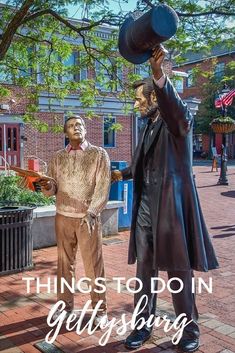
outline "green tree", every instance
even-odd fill
[[[88,108],[95,104],[96,97],[106,94],[97,90],[94,79],[90,78],[79,81],[73,78],[79,75],[82,69],[94,70],[95,62],[98,62],[102,69],[96,79],[109,90],[114,90],[117,85],[121,86],[121,91],[117,91],[119,98],[125,101],[130,91],[130,83],[138,77],[133,72],[133,65],[117,56],[117,41],[118,27],[123,21],[125,14],[122,9],[122,1],[119,2],[120,12],[110,10],[110,1],[98,0],[76,0],[72,1],[58,0],[10,0],[0,7],[0,76],[4,81],[22,86],[26,90],[29,101],[28,108],[24,118],[25,122],[29,122],[42,131],[46,131],[49,126],[38,119],[38,98],[41,92],[47,92],[49,102],[56,98],[63,104],[63,99],[71,92],[79,92],[79,99],[84,107]],[[166,43],[171,58],[178,62],[183,61],[183,54],[190,50],[210,52],[210,48],[225,38],[228,46],[232,45],[234,30],[230,24],[231,16],[235,14],[234,0],[220,0],[213,2],[206,0],[202,2],[179,0],[167,0],[166,3],[174,7],[180,19],[180,23],[177,35]],[[78,10],[86,16],[87,20],[82,22],[67,19],[67,9],[69,5],[77,6]],[[133,10],[146,11],[162,1],[133,1]],[[112,34],[107,40],[96,36],[97,27],[103,24],[111,25]],[[126,86],[117,72],[125,66]],[[54,132],[60,130],[55,116],[54,122],[51,128]],[[6,95],[8,86],[4,85],[0,89],[0,95]],[[83,53],[80,57],[73,57],[74,52]],[[87,114],[92,116],[92,112],[88,110]]]
[[[222,78],[217,78],[214,72],[214,67],[216,64],[215,60],[210,71],[206,72],[197,73],[197,75],[202,75],[206,80],[202,87],[202,94],[203,98],[201,103],[199,106],[199,110],[196,117],[195,132],[200,133],[211,134],[211,129],[210,124],[212,121],[214,119],[222,116],[222,112],[220,108],[215,108],[215,100],[218,96],[219,92],[223,89],[224,84],[231,88],[231,89],[235,87],[235,63],[231,62],[225,66],[224,74]],[[235,101],[234,99],[232,105],[227,107],[227,115],[235,119]]]

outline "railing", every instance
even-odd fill
[[[9,164],[3,156],[0,156],[0,159],[2,159],[5,165],[4,164],[4,168],[5,172],[8,172],[10,168],[10,165]],[[3,165],[0,165],[0,170],[2,166]]]

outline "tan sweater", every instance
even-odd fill
[[[44,194],[48,196],[56,194],[56,207],[57,213],[70,217],[80,218],[87,214],[87,212],[97,215],[102,211],[106,204],[108,199],[110,183],[110,161],[107,152],[102,148],[88,144],[88,147],[84,150],[77,150],[70,153],[65,149],[58,151],[52,159],[49,165],[48,175],[55,179],[56,183],[53,183],[52,187],[49,191],[43,190]]]

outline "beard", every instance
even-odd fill
[[[159,110],[158,105],[152,105],[148,107],[145,114],[145,117],[149,118],[153,118],[155,116],[159,113]]]

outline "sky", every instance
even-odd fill
[[[118,13],[121,9],[124,14],[125,12],[127,13],[130,11],[134,11],[136,4],[136,0],[130,0],[126,3],[125,3],[120,0],[111,0],[109,1],[110,7],[110,9]],[[78,6],[68,6],[69,16],[70,17],[77,18],[81,18],[86,17],[84,13],[80,10],[79,9],[80,5],[76,5]],[[121,5],[118,5],[120,4],[121,2]]]
[[[121,10],[125,12],[134,11],[136,4],[137,0],[127,0],[129,1],[123,0],[109,0],[108,2],[110,9],[116,11],[117,13]],[[81,18],[81,11],[79,11],[79,8],[81,8],[81,5],[75,5],[73,6],[69,6],[67,7],[69,11],[69,17]],[[0,3],[5,4],[7,3],[7,0],[0,0]]]

